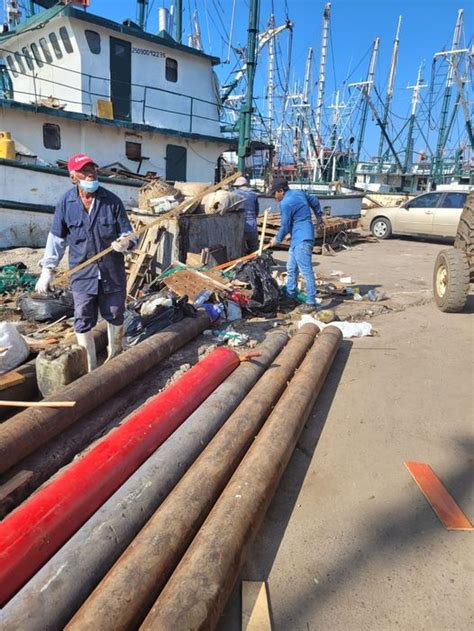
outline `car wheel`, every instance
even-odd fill
[[[444,312],[457,312],[462,311],[466,303],[469,290],[469,264],[467,255],[462,251],[455,248],[440,251],[438,255],[435,264],[433,278],[433,289],[435,301],[440,310]]]
[[[379,239],[385,239],[389,238],[392,234],[392,226],[390,220],[384,217],[377,217],[372,223],[370,228],[373,235],[374,236]]]

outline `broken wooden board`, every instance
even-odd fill
[[[8,388],[25,382],[27,377],[15,371],[10,371],[1,375],[0,376],[0,391]]]
[[[6,482],[0,486],[0,503],[5,499],[11,494],[19,487],[29,481],[33,476],[33,471],[25,470],[21,470],[10,479]]]
[[[214,277],[216,274],[187,269],[182,269],[163,279],[163,283],[176,294],[181,297],[187,295],[191,303],[194,302],[198,294],[204,290],[209,290],[218,293],[222,293],[230,291],[231,287]]]
[[[271,631],[271,621],[267,595],[266,583],[258,581],[242,581],[242,623],[241,627],[242,631]]]
[[[438,517],[445,527],[449,530],[474,530],[473,525],[455,501],[429,465],[423,463],[409,461],[404,463],[411,475]]]

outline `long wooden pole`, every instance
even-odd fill
[[[261,255],[263,251],[265,235],[268,216],[269,209],[265,209],[264,214],[262,227],[259,244],[258,253],[259,257]]]
[[[229,184],[239,177],[242,173],[238,172],[209,187],[202,192],[195,196],[190,200],[186,200],[180,203],[177,207],[162,215],[154,221],[140,228],[128,236],[128,238],[136,237],[149,229],[158,225],[166,219],[176,216],[183,210],[190,205],[201,201],[204,196],[216,191]],[[66,271],[57,277],[56,284],[62,284],[77,272],[93,263],[114,250],[110,245],[109,247],[71,269]]]

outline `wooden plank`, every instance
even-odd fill
[[[242,631],[271,631],[271,621],[267,595],[266,583],[258,581],[242,581]]]
[[[473,530],[473,525],[455,501],[429,465],[418,462],[408,461],[404,463],[411,475],[438,517],[448,530]]]
[[[30,480],[33,475],[33,472],[28,470],[21,470],[10,479],[2,485],[0,487],[0,502],[6,498],[12,493],[20,486],[24,484]]]
[[[15,371],[10,371],[1,375],[0,376],[0,391],[8,388],[12,386],[18,385],[25,382],[26,378],[25,376]]]
[[[41,401],[37,402],[27,401],[18,401],[0,400],[0,407],[24,407],[41,408],[46,407],[63,408],[67,408],[72,407],[76,405],[76,401]]]
[[[168,277],[163,279],[163,283],[179,296],[187,295],[190,301],[193,302],[201,291],[206,290],[223,293],[229,291],[229,287],[196,270],[184,269],[176,272]]]

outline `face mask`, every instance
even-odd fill
[[[99,181],[97,180],[91,180],[93,181],[85,180],[80,180],[79,182],[79,186],[85,191],[89,193],[93,193],[98,190],[99,185]]]

